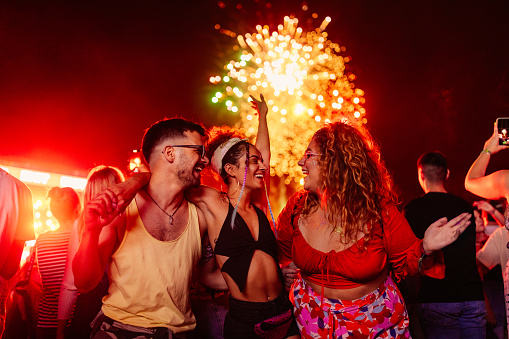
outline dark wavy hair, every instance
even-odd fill
[[[155,123],[146,130],[142,141],[141,150],[144,158],[147,164],[150,164],[150,158],[155,147],[158,146],[163,141],[169,138],[183,137],[185,131],[196,131],[203,137],[207,136],[205,130],[202,125],[180,118],[173,118],[171,119],[164,119]]]
[[[307,215],[321,205],[326,207],[328,220],[333,227],[332,231],[344,234],[342,240],[345,244],[356,239],[359,232],[365,232],[366,226],[378,223],[383,226],[382,215],[382,202],[398,202],[392,178],[388,172],[381,158],[380,149],[366,129],[361,126],[354,126],[344,122],[333,122],[318,130],[313,137],[318,146],[321,155],[319,164],[321,171],[321,187],[323,191],[321,203],[317,194],[309,193],[302,210],[302,215]],[[364,238],[367,242],[373,236],[373,226]]]
[[[213,127],[208,131],[209,139],[206,149],[206,155],[212,162],[212,157],[217,148],[224,143],[233,138],[245,139],[245,136],[239,131],[227,126],[223,126],[221,127]],[[231,164],[236,166],[240,166],[240,158],[245,154],[249,152],[249,145],[252,145],[246,141],[241,141],[230,148],[223,158],[219,175],[226,184],[229,184],[229,177],[224,168],[226,164]]]

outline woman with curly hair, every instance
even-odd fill
[[[365,128],[342,122],[335,122],[326,125],[315,133],[304,155],[299,162],[305,176],[304,190],[293,195],[279,216],[277,231],[281,263],[289,266],[284,269],[287,288],[291,285],[290,298],[294,305],[294,314],[303,338],[336,338],[358,336],[365,338],[381,337],[388,338],[405,338],[410,336],[408,328],[408,317],[402,297],[389,273],[398,280],[407,274],[423,273],[436,278],[444,278],[444,266],[440,249],[454,241],[469,224],[470,214],[464,213],[448,222],[445,218],[439,219],[429,227],[423,240],[418,240],[403,216],[396,207],[397,198],[393,186],[393,181],[382,161],[379,149]]]

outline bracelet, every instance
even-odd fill
[[[481,153],[482,155],[484,153],[489,155],[490,157],[492,154],[492,152],[490,150],[486,149],[482,150]]]
[[[418,262],[418,272],[421,272],[422,268],[422,262],[425,257],[431,256],[431,254],[429,254],[423,253],[419,259]]]
[[[428,254],[424,251],[423,243],[421,241],[421,247],[420,245],[422,255],[421,256],[418,261],[418,272],[421,272],[422,268],[422,262],[424,258],[432,255],[432,253]]]

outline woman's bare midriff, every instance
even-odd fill
[[[324,287],[324,297],[331,299],[348,300],[353,300],[358,299],[367,295],[371,293],[379,287],[384,283],[387,277],[387,269],[384,269],[375,279],[368,283],[360,286],[348,289],[339,289]],[[316,293],[321,294],[322,286],[304,279],[305,282],[310,286],[311,286]]]
[[[280,279],[278,272],[278,266],[270,255],[260,250],[255,250],[249,270],[244,290],[242,293],[234,280],[227,274],[223,271],[223,275],[230,291],[230,295],[235,299],[244,301],[255,302],[265,302],[273,300],[277,298],[284,287]]]

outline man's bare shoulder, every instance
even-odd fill
[[[186,199],[197,206],[200,209],[205,211],[208,210],[213,209],[219,206],[223,206],[228,204],[228,199],[225,193],[223,193],[218,190],[214,188],[209,186],[201,185],[200,187],[186,190],[185,195]]]

